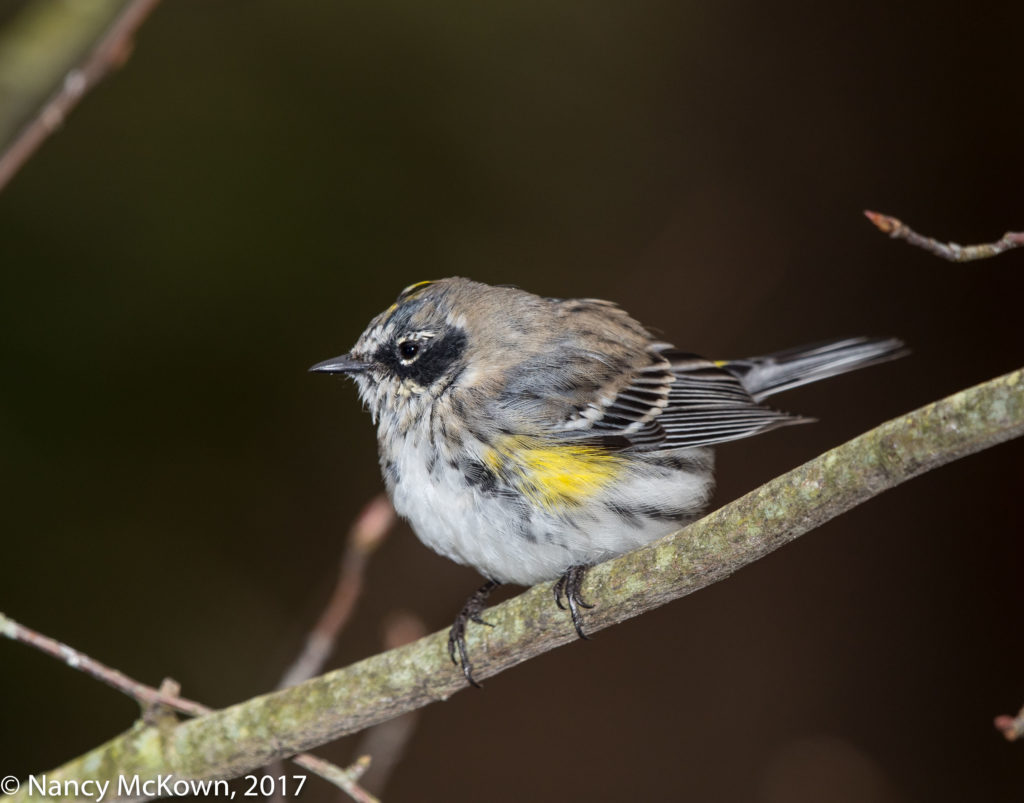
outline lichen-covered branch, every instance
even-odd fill
[[[166,677],[158,690],[148,686],[67,645],[17,622],[0,612],[0,635],[31,646],[104,683],[133,698],[143,707],[143,722],[154,726],[167,719],[175,723],[172,712],[180,712],[192,716],[200,716],[211,713],[213,709],[200,703],[180,697],[180,684]],[[345,791],[359,803],[377,803],[376,799],[357,784],[358,777],[369,767],[369,756],[364,756],[351,768],[343,770],[321,758],[305,753],[291,755],[291,761],[317,774]]]
[[[362,780],[364,786],[381,794],[393,771],[403,757],[407,745],[416,730],[419,719],[419,711],[411,711],[370,728],[363,733],[355,750],[355,755],[370,755],[373,759],[372,765]],[[405,645],[423,637],[428,631],[425,625],[418,617],[406,612],[391,614],[385,626],[384,642],[387,649]]]
[[[714,583],[841,513],[919,474],[1024,433],[1024,370],[1018,370],[894,419],[773,480],[688,527],[646,547],[594,568],[588,575],[584,596],[598,606],[587,614],[587,629],[596,632]],[[237,776],[278,758],[296,753],[445,698],[467,686],[461,671],[448,660],[445,633],[436,633],[403,647],[397,648],[282,691],[262,696],[187,722],[167,720],[157,725],[139,724],[113,740],[47,774],[48,779],[115,779],[123,774],[151,777],[168,772],[185,779],[216,779]],[[495,626],[473,628],[468,638],[477,677],[484,679],[576,638],[569,618],[553,604],[547,583],[487,611],[485,618]]]
[[[943,243],[938,240],[918,233],[897,218],[865,209],[864,214],[879,230],[895,239],[901,239],[934,255],[952,262],[965,262],[993,257],[1012,249],[1024,245],[1024,232],[1007,232],[998,240],[994,242],[965,246],[952,242]]]
[[[81,0],[77,3],[58,0],[37,0],[29,4],[0,31],[0,191],[47,137],[57,129],[82,96],[112,70],[124,62],[130,52],[134,33],[160,0]]]

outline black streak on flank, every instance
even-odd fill
[[[455,465],[461,472],[468,485],[485,495],[502,497],[509,505],[510,514],[507,523],[522,531],[521,535],[528,540],[532,539],[528,526],[531,516],[530,507],[516,490],[508,486],[499,475],[483,463],[473,458],[463,458]]]
[[[481,462],[473,459],[463,459],[459,467],[462,471],[467,482],[472,486],[476,487],[485,494],[494,494],[498,492],[497,476]]]
[[[467,345],[467,338],[464,330],[456,329],[435,340],[423,341],[424,348],[419,357],[409,365],[402,364],[396,350],[396,344],[387,344],[378,349],[374,359],[401,378],[408,379],[423,387],[429,387],[446,374],[453,364],[463,356]]]

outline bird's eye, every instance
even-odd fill
[[[400,358],[404,361],[410,361],[417,357],[421,349],[421,344],[415,341],[408,340],[398,344],[398,351]]]

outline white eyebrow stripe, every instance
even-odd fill
[[[437,332],[429,330],[423,330],[421,331],[409,333],[400,337],[396,342],[401,343],[411,340],[427,340],[436,337]]]

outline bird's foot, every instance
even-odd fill
[[[481,618],[480,614],[484,607],[489,594],[500,584],[495,581],[489,580],[471,595],[456,618],[449,632],[448,645],[449,655],[453,663],[460,666],[467,681],[474,687],[481,688],[480,684],[472,677],[472,665],[469,659],[465,639],[466,626],[469,621],[489,626],[494,626]]]
[[[591,567],[581,564],[576,564],[569,567],[553,586],[553,592],[556,603],[560,609],[565,610],[562,600],[564,596],[569,609],[574,627],[581,639],[589,639],[582,629],[582,618],[579,607],[591,609],[595,606],[584,601],[581,596],[581,587],[587,571]]]

